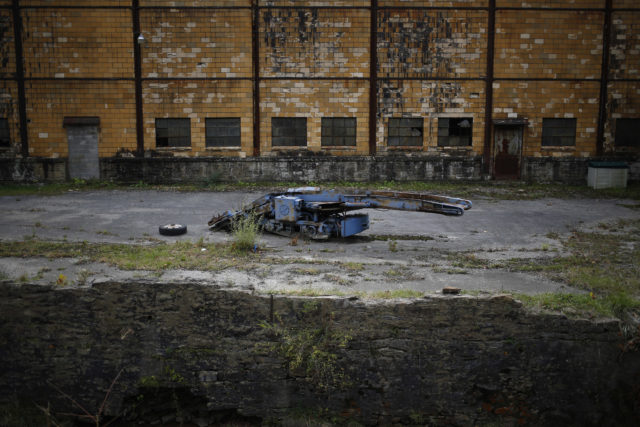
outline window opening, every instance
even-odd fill
[[[5,118],[0,118],[0,147],[10,147],[10,133],[8,120]]]
[[[390,118],[388,125],[388,146],[423,146],[423,118]]]
[[[173,147],[190,147],[191,143],[190,120],[189,118],[173,118],[159,119],[156,119],[156,147],[160,148]]]
[[[615,140],[615,145],[621,147],[640,147],[640,119],[636,118],[620,118],[616,119]]]
[[[322,118],[321,125],[321,145],[329,147],[336,146],[356,146],[356,118]]]
[[[206,147],[239,147],[241,144],[241,123],[240,118],[206,118],[205,123],[205,141]]]
[[[306,118],[274,118],[272,120],[272,146],[307,146],[307,127]]]
[[[472,146],[472,140],[473,118],[438,118],[438,146]]]
[[[575,146],[576,128],[576,118],[564,118],[560,119],[554,118],[543,118],[542,141],[542,146]]]

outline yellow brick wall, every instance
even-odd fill
[[[260,60],[262,77],[365,77],[369,76],[370,14],[368,10],[320,9],[263,9],[260,13]]]
[[[486,76],[487,13],[483,11],[425,10],[384,10],[379,12],[378,21],[378,51],[379,77],[482,77]]]
[[[144,150],[151,150],[156,149],[155,138],[155,118],[190,118],[191,128],[191,149],[166,150],[174,151],[178,154],[194,156],[223,155],[249,156],[253,154],[252,109],[252,82],[247,80],[225,80],[209,81],[199,80],[189,81],[180,80],[176,81],[146,81],[143,86],[144,120],[145,133],[144,138]],[[205,149],[205,118],[222,118],[237,117],[241,118],[241,149],[235,150]]]
[[[497,11],[496,18],[495,57],[495,78],[559,78],[563,79],[582,78],[599,78],[602,59],[602,28],[605,14],[599,12],[535,11]]]
[[[368,153],[368,115],[369,89],[366,81],[345,80],[341,81],[307,80],[268,80],[260,82],[260,109],[261,153],[267,155],[283,151],[305,149],[340,154]],[[355,117],[357,121],[356,152],[352,148],[336,149],[321,148],[321,117]],[[271,121],[272,117],[307,117],[307,146],[299,148],[278,147],[274,150],[271,146]]]
[[[331,6],[344,7],[348,6],[355,7],[370,7],[370,0],[339,0],[329,1],[315,0],[311,1],[305,0],[259,0],[259,5],[262,6],[313,6],[317,7],[324,6]]]
[[[598,82],[577,82],[525,81],[519,82],[504,81],[494,83],[494,98],[493,119],[513,118],[514,113],[519,118],[526,118],[529,124],[525,130],[523,145],[523,156],[590,156],[595,155],[595,142],[598,123],[598,103],[600,86]],[[576,118],[576,147],[561,147],[557,148],[541,146],[543,118]]]
[[[607,119],[605,129],[605,141],[604,146],[605,152],[638,151],[637,149],[616,147],[614,146],[615,134],[615,123],[618,118],[640,118],[640,82],[610,82],[608,85],[608,104]]]
[[[612,0],[613,8],[636,8],[636,9],[640,8],[640,5],[639,5],[637,0]]]
[[[18,91],[16,82],[7,80],[0,80],[0,118],[5,118],[9,121],[11,148],[8,152],[15,153],[19,153],[21,150],[21,144],[19,124],[18,101]]]
[[[251,0],[183,0],[179,1],[167,0],[140,0],[139,4],[142,7],[246,7],[251,6]]]
[[[488,1],[486,0],[378,0],[378,7],[488,7]]]
[[[13,77],[16,71],[14,35],[12,11],[8,9],[0,9],[0,58],[3,58],[0,62],[0,77]]]
[[[582,8],[605,8],[605,0],[496,0],[496,7],[539,8],[573,8],[577,9]]]
[[[23,45],[25,68],[25,77],[44,77],[48,78],[87,77],[116,78],[133,77],[133,44],[131,14],[130,10],[106,9],[22,9],[23,26],[25,27]]]
[[[458,151],[467,151],[471,153],[481,154],[483,145],[485,89],[482,81],[443,81],[391,80],[386,82],[381,82],[378,94],[378,111],[381,118],[378,122],[376,135],[377,150],[381,153],[388,151],[393,152],[405,149],[398,149],[394,147],[387,148],[387,133],[389,118],[410,117],[424,117],[424,141],[422,147],[407,148],[411,151],[441,152]],[[438,121],[439,117],[469,117],[473,119],[472,146],[468,148],[452,147],[438,147]]]
[[[51,7],[64,6],[84,6],[89,5],[93,6],[124,7],[131,6],[131,0],[56,0],[20,0],[20,7],[43,6]]]
[[[31,156],[56,157],[66,157],[68,152],[66,131],[63,127],[63,119],[67,116],[100,116],[99,157],[114,156],[120,149],[135,151],[136,147],[135,102],[133,82],[121,81],[30,81],[25,83],[27,103],[27,114],[30,120],[28,127],[29,151]]]
[[[142,63],[142,73],[144,77],[206,77],[210,78],[243,77],[248,78],[252,77],[251,22],[251,10],[247,9],[238,10],[218,9],[204,11],[197,9],[142,9],[141,14],[141,31],[148,42],[141,47]]]
[[[640,11],[637,12],[616,12],[612,14],[612,31],[610,45],[610,78],[627,79],[631,78],[640,79]]]

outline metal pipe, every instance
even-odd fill
[[[23,54],[22,35],[22,21],[20,11],[19,0],[13,0],[12,5],[15,50],[16,70],[16,78],[18,93],[18,102],[19,122],[21,145],[21,155],[25,158],[29,156],[29,149],[27,125],[26,97]]]
[[[601,156],[604,151],[604,129],[606,124],[608,89],[609,65],[611,26],[612,4],[612,0],[606,0],[603,29],[603,47],[601,71],[600,86],[598,120],[598,124],[596,142],[596,155]]]
[[[487,58],[485,82],[485,119],[483,157],[483,172],[489,175],[491,164],[492,132],[493,87],[494,77],[494,58],[495,22],[496,4],[495,0],[489,0],[487,38]]]

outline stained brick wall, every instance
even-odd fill
[[[28,127],[29,149],[32,156],[67,157],[67,137],[63,122],[65,116],[96,116],[100,118],[99,153],[100,157],[113,156],[120,150],[134,151],[136,147],[134,91],[133,83],[126,81],[32,81],[26,84],[26,95],[28,102],[27,112],[33,124]]]
[[[216,80],[210,81],[196,80],[192,81],[179,80],[175,81],[145,81],[143,88],[145,136],[145,150],[151,150],[156,148],[155,139],[155,118],[189,118],[191,123],[191,150],[167,150],[163,151],[173,151],[182,155],[193,155],[198,156],[223,154],[244,156],[252,154],[252,93],[251,82],[246,80]],[[216,118],[239,117],[241,121],[241,147],[236,150],[206,149],[205,144],[205,118]]]
[[[640,149],[615,147],[615,121],[619,118],[639,118],[640,6],[636,0],[612,0],[613,10],[606,11],[607,0],[496,0],[494,11],[489,0],[379,0],[375,11],[370,0],[183,0],[100,0],[89,2],[73,0],[19,0],[18,15],[20,19],[24,80],[20,80],[16,63],[19,47],[14,38],[14,1],[0,0],[0,114],[10,122],[12,148],[0,150],[0,155],[14,156],[21,151],[19,96],[24,87],[27,143],[30,156],[67,157],[67,136],[61,122],[65,116],[100,116],[99,155],[106,158],[122,151],[161,151],[179,156],[270,156],[291,154],[291,148],[272,147],[272,118],[299,117],[307,118],[307,145],[292,149],[340,155],[449,155],[491,158],[493,121],[507,119],[526,120],[522,157],[593,157],[601,151],[606,155],[640,153]],[[206,118],[241,118],[241,145],[234,148],[206,148],[205,143]],[[191,147],[178,149],[156,148],[156,118],[190,118]],[[321,120],[325,117],[356,118],[356,146],[328,148],[321,145]],[[576,118],[576,146],[546,148],[541,146],[543,118]],[[447,118],[472,118],[472,141],[469,147],[444,147],[438,145],[438,121]],[[398,118],[422,118],[422,146],[398,147],[389,143],[389,121]],[[140,73],[136,74],[136,25],[147,42],[139,46]],[[609,53],[608,76],[600,86],[604,53]],[[603,34],[608,13],[611,33]],[[606,105],[600,102],[601,89],[606,89]],[[604,108],[603,128],[599,120],[601,103]],[[495,17],[494,34],[490,34],[491,16]],[[491,173],[491,163],[484,164],[485,172]],[[141,139],[137,137],[137,124],[141,124]],[[609,51],[602,50],[608,38]],[[136,111],[137,93],[141,102]],[[493,53],[493,64],[486,64]]]
[[[251,41],[251,11],[247,9],[235,10],[228,9],[203,11],[199,9],[142,9],[141,14],[141,30],[148,42],[142,47],[142,75],[147,78],[182,77],[223,78],[250,78],[252,74]]]
[[[497,119],[505,119],[515,112],[520,116],[528,119],[528,124],[525,130],[523,155],[535,157],[550,156],[576,156],[580,157],[595,156],[595,147],[594,140],[597,128],[599,86],[598,82],[572,82],[522,81],[516,82],[510,81],[494,82],[494,102],[493,117]],[[541,147],[543,118],[576,118],[576,145],[571,147]]]
[[[368,112],[369,94],[366,82],[349,80],[333,80],[329,81],[321,80],[268,80],[260,83],[261,99],[261,152],[265,154],[273,154],[277,152],[298,151],[300,147],[286,148],[280,147],[272,148],[270,143],[272,134],[271,123],[273,117],[307,117],[307,148],[312,151],[321,151],[337,154],[355,154],[367,151],[368,143]],[[321,117],[355,117],[357,121],[356,128],[356,147],[332,148],[321,147]]]
[[[131,11],[114,9],[22,9],[22,20],[25,30],[23,37],[25,78],[118,78],[133,77],[133,48],[131,34]]]

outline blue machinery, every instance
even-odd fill
[[[285,192],[268,194],[261,197],[239,211],[229,211],[213,217],[208,223],[211,230],[220,229],[230,229],[235,219],[253,216],[260,224],[263,230],[286,236],[300,233],[312,239],[326,239],[330,237],[345,237],[357,234],[369,228],[369,218],[367,214],[346,214],[351,211],[368,208],[425,212],[456,216],[462,215],[464,211],[472,207],[472,203],[467,200],[449,197],[409,192],[377,191],[353,191],[348,194],[343,194],[333,190],[321,190],[315,187],[305,187],[303,188],[289,189]]]

